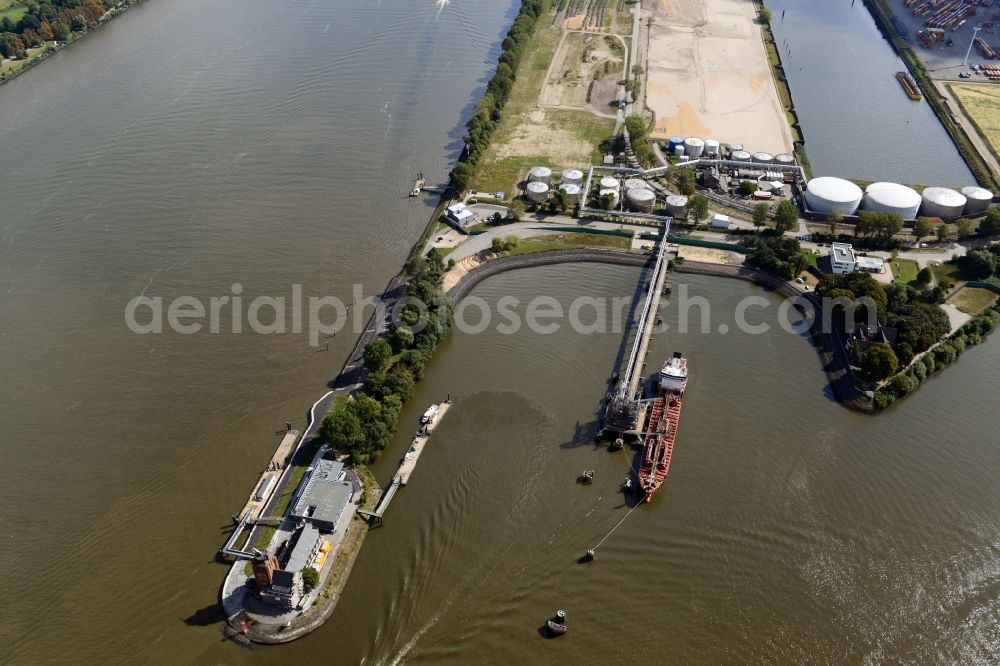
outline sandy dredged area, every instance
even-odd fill
[[[751,0],[654,0],[654,23],[650,29],[646,105],[655,112],[656,123],[650,138],[665,139],[673,136],[713,138],[725,143],[743,144],[748,151],[765,151],[774,154],[792,152],[793,140],[776,88]]]

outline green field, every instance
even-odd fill
[[[900,284],[908,284],[915,280],[919,271],[919,267],[916,261],[908,259],[897,259],[890,262],[890,265],[895,281]]]
[[[998,296],[989,290],[980,288],[966,287],[955,293],[947,302],[953,305],[966,314],[975,315],[990,307],[997,302]]]
[[[994,84],[964,83],[950,83],[949,87],[981,134],[990,145],[994,154],[1000,154],[1000,88]]]
[[[13,22],[19,21],[27,13],[28,8],[17,0],[0,0],[0,21],[4,18],[8,18]]]

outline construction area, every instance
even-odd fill
[[[753,3],[746,0],[656,0],[653,4],[648,51],[646,90],[646,104],[656,119],[649,138],[663,140],[676,136],[710,137],[724,144],[742,144],[749,150],[776,153],[793,153],[793,138],[775,85]]]

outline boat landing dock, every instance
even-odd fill
[[[388,507],[397,490],[401,487],[406,485],[416,466],[418,460],[432,433],[444,418],[452,403],[449,399],[438,404],[438,411],[433,421],[421,427],[414,437],[409,448],[403,457],[391,483],[382,496],[379,503],[374,511],[358,510],[358,514],[368,517],[371,526],[381,526],[383,522],[383,514]]]

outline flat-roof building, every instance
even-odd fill
[[[857,257],[856,262],[857,270],[873,273],[885,273],[884,261],[881,258],[873,257]]]
[[[352,498],[353,492],[352,484],[345,480],[344,465],[336,461],[321,459],[302,482],[290,514],[292,518],[309,522],[318,529],[330,532],[334,531],[337,523]]]
[[[834,274],[846,274],[854,272],[857,268],[857,264],[855,255],[852,245],[844,243],[833,243],[831,246],[831,269]]]
[[[446,208],[446,217],[451,221],[461,227],[471,224],[477,219],[476,214],[463,203],[458,203]]]

